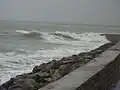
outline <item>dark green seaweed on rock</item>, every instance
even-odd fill
[[[93,59],[99,55],[104,51],[114,45],[116,43],[111,43],[113,42],[105,44],[98,48],[89,52],[87,52],[81,53],[77,55],[73,55],[69,57],[64,57],[60,60],[58,61],[54,60],[50,62],[41,64],[42,65],[36,66],[34,67],[31,73],[24,74],[20,75],[18,75],[14,78],[11,78],[11,79],[0,86],[0,90],[37,90],[42,87],[48,84],[49,83],[57,80],[69,73],[76,69],[77,68],[83,65]]]

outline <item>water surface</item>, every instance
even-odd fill
[[[108,42],[109,42],[104,35],[103,37],[99,34],[104,33],[120,33],[119,29],[120,29],[118,26],[113,26],[93,25],[85,25],[75,24],[55,23],[47,23],[29,22],[0,22],[0,78],[1,82],[0,83],[2,83],[18,74],[29,72],[30,72],[35,65],[38,65],[44,62],[48,62],[54,59],[58,60],[64,56],[68,56],[73,54],[77,54],[81,52],[84,52],[92,50]]]

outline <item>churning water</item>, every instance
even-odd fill
[[[2,83],[18,74],[30,72],[35,65],[38,65],[44,62],[48,62],[54,59],[59,59],[63,57],[64,56],[68,56],[73,54],[77,54],[81,52],[84,52],[89,51],[98,47],[108,42],[109,42],[105,37],[100,35],[103,32],[99,32],[102,31],[104,29],[109,30],[107,29],[109,28],[100,26],[100,27],[91,26],[91,27],[87,25],[86,26],[78,25],[73,25],[49,24],[40,24],[42,23],[30,24],[19,23],[17,24],[11,24],[1,25],[0,32],[0,81],[1,79],[0,83]],[[116,27],[109,27],[111,30]]]

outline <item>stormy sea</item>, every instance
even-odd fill
[[[103,33],[119,33],[120,31],[119,32],[120,27],[114,26],[93,25],[75,24],[55,23],[48,23],[42,22],[44,23],[36,22],[12,22],[0,21],[0,84],[19,74],[30,72],[34,66],[39,65],[42,63],[48,62],[54,59],[57,60],[63,57],[72,55],[73,54],[77,54],[82,52],[86,52],[97,48],[104,44],[109,42],[104,35],[100,35]]]

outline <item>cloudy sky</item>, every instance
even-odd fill
[[[120,0],[0,0],[0,20],[11,20],[28,21],[44,21],[61,22],[73,22],[82,23],[99,24],[105,24],[116,25],[120,25]]]

